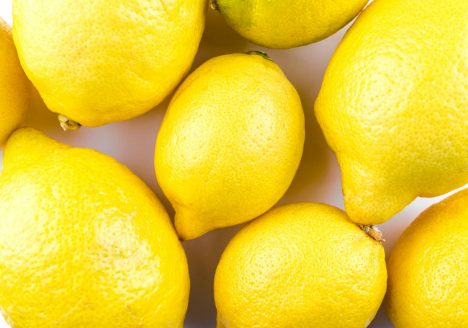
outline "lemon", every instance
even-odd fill
[[[67,328],[76,327],[150,327],[181,328],[188,302],[189,280],[186,258],[169,218],[159,201],[144,183],[125,167],[107,156],[88,149],[71,148],[50,139],[33,129],[20,129],[12,135],[7,144],[4,155],[4,167],[0,179],[0,309],[12,326],[26,328],[57,327]]]
[[[336,32],[354,18],[365,5],[368,0],[296,0],[292,1],[270,0],[212,0],[213,7],[217,9],[232,28],[245,38],[257,44],[271,48],[290,48],[305,45],[325,38]]]
[[[468,282],[467,278],[468,266],[468,188],[425,210],[410,226],[399,239],[390,257],[388,266],[389,274],[389,283],[387,299],[387,307],[389,315],[396,328],[457,328],[468,327]]]
[[[243,229],[231,240],[223,254],[217,268],[214,283],[218,328],[242,328],[249,327],[264,328],[308,327],[333,328],[359,328],[366,327],[374,317],[384,296],[386,288],[386,271],[384,250],[381,244],[373,239],[349,220],[342,211],[327,205],[310,203],[288,205],[272,210]]]
[[[468,0],[436,1],[376,0],[361,14],[344,38],[330,62],[315,107],[316,115],[330,146],[336,153],[342,171],[344,199],[347,212],[353,221],[363,224],[381,223],[389,219],[418,196],[429,197],[440,195],[468,183]]]
[[[19,126],[25,116],[29,103],[29,96],[30,88],[29,83],[20,65],[15,47],[12,39],[10,27],[0,18],[0,146],[4,142],[11,132]]]
[[[172,1],[134,0],[111,2],[104,0],[85,1],[65,0],[13,0],[14,36],[20,58],[26,73],[52,111],[59,113],[64,128],[73,128],[80,124],[93,127],[138,116],[158,104],[173,90],[190,68],[198,47],[204,27],[205,0],[176,0]]]
[[[304,115],[298,94],[277,65],[261,54],[234,54],[217,57],[206,62],[190,75],[177,91],[170,104],[157,138],[155,161],[157,178],[162,189],[176,210],[175,222],[178,233],[184,239],[193,239],[211,230],[246,222],[265,212],[277,202],[289,187],[300,162],[304,140]]]

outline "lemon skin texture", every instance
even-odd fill
[[[388,263],[389,276],[386,303],[387,312],[396,328],[424,328],[428,327],[437,328],[460,328],[468,326],[468,282],[467,278],[468,266],[468,189],[465,189],[426,210],[410,225],[397,242]]]
[[[214,286],[216,307],[218,312],[218,328],[271,327],[279,328],[288,327],[320,327],[324,328],[339,327],[366,327],[374,317],[385,294],[387,277],[384,250],[381,244],[373,239],[348,219],[344,212],[328,205],[309,203],[300,203],[285,206],[272,210],[244,228],[231,240],[223,254],[216,270]]]
[[[55,142],[34,129],[20,129],[11,136],[6,146],[3,171],[0,177],[0,293],[0,308],[11,326],[24,328],[65,327],[149,327],[182,328],[188,302],[189,280],[186,258],[169,218],[159,201],[144,183],[124,166],[111,158],[92,150],[74,148]]]
[[[332,35],[354,18],[365,5],[368,0],[295,0],[291,1],[269,0],[247,0],[243,1],[233,0],[216,0],[214,5],[222,15],[229,26],[245,38],[257,44],[271,48],[292,48],[318,41]]]
[[[315,105],[315,112],[329,145],[336,153],[342,172],[345,207],[348,214],[353,221],[363,224],[375,224],[385,222],[419,196],[430,197],[441,195],[468,182],[468,59],[468,2],[464,0],[446,1],[434,1],[376,0],[361,14],[345,36],[332,58],[325,75],[322,87]]]
[[[196,54],[203,30],[206,4],[204,0],[185,0],[163,1],[136,0],[114,1],[103,0],[91,1],[59,0],[13,0],[14,36],[23,68],[51,111],[58,113],[79,124],[92,127],[139,116],[157,105],[172,91],[188,71]]]
[[[0,146],[4,143],[9,135],[20,125],[27,111],[29,105],[30,87],[29,83],[21,67],[13,41],[10,28],[0,17]]]
[[[157,138],[155,158],[155,166],[158,182],[176,210],[175,224],[180,237],[184,239],[192,239],[214,229],[234,225],[251,220],[271,208],[282,196],[290,185],[301,159],[304,140],[304,115],[298,94],[277,65],[270,60],[258,54],[232,54],[214,58],[206,62],[187,78],[176,93],[170,104]]]

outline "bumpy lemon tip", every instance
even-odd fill
[[[174,219],[174,223],[177,234],[180,242],[192,240],[202,236],[207,233],[211,231],[216,229],[216,227],[206,225],[204,221],[199,218],[195,213],[188,212],[184,210],[177,211]]]
[[[58,118],[60,125],[64,131],[73,131],[78,130],[81,126],[81,124],[70,119],[63,115],[59,114],[58,117]]]
[[[203,229],[198,229],[194,227],[188,227],[183,224],[178,224],[176,220],[176,231],[180,242],[189,241],[197,238],[202,236],[206,233],[210,231],[211,230]]]

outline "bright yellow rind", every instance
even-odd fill
[[[65,328],[86,327],[141,327],[182,328],[189,295],[189,276],[185,255],[166,212],[158,200],[145,184],[125,167],[109,157],[92,150],[74,148],[55,142],[34,129],[21,129],[14,133],[8,141],[4,156],[4,165],[0,180],[0,295],[0,309],[12,327],[32,328],[59,327]]]
[[[467,281],[468,263],[468,188],[425,210],[411,225],[398,240],[389,260],[389,284],[386,304],[389,316],[396,328],[423,328],[430,327],[445,328],[468,327],[468,285]]]
[[[315,105],[315,113],[330,146],[336,153],[342,171],[344,199],[347,213],[353,221],[363,224],[377,224],[388,220],[418,196],[428,197],[440,195],[468,183],[468,2],[464,0],[436,1],[376,0],[362,13],[350,29],[334,54],[325,75],[322,87]]]
[[[293,1],[271,0],[216,0],[215,5],[230,26],[245,38],[257,44],[271,48],[290,48],[304,45],[321,40],[336,32],[354,18],[365,5],[368,0],[297,0]]]
[[[332,328],[359,328],[366,327],[374,317],[384,296],[386,288],[386,270],[384,249],[380,243],[374,240],[350,221],[342,211],[327,205],[307,203],[286,206],[275,209],[256,220],[243,229],[231,240],[222,256],[216,272],[214,285],[218,322],[217,328],[242,328],[249,327],[266,328],[309,327]]]
[[[184,239],[193,239],[213,229],[230,226],[251,220],[271,208],[282,196],[290,185],[301,159],[304,139],[304,116],[299,96],[278,66],[270,60],[259,54],[233,54],[214,58],[205,63],[189,76],[179,89],[172,100],[159,132],[156,146],[155,165],[158,182],[176,210],[175,223],[179,236]]]
[[[0,146],[4,143],[9,135],[20,125],[28,109],[30,94],[30,85],[21,67],[11,34],[10,28],[0,17]]]
[[[204,26],[206,0],[177,0],[173,1],[137,0],[110,2],[106,0],[85,1],[65,0],[13,0],[14,35],[21,61],[25,71],[51,110],[85,126],[96,126],[127,119],[140,115],[157,105],[173,90],[190,68],[198,48]]]

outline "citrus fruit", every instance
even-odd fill
[[[321,90],[315,104],[315,113],[330,146],[336,153],[342,171],[345,208],[352,221],[363,224],[375,224],[385,222],[419,196],[426,197],[441,195],[468,182],[468,79],[468,2],[464,0],[435,1],[376,0],[361,14],[345,36],[332,58],[326,72]]]
[[[160,202],[144,183],[124,166],[109,157],[89,149],[72,148],[54,141],[34,129],[20,129],[11,136],[6,145],[3,170],[0,179],[0,309],[12,327],[34,328],[49,327],[110,327],[175,327],[182,328],[188,302],[189,280],[186,257],[167,214]]]
[[[280,207],[269,212],[242,229],[230,242],[225,250],[217,267],[214,286],[218,328],[270,327],[281,328],[291,327],[352,328],[360,328],[368,326],[378,310],[386,290],[386,271],[384,250],[380,242],[376,241],[348,219],[345,213],[328,205],[309,203],[302,203]]]
[[[262,55],[253,54],[233,54],[213,58],[202,65],[185,80],[172,99],[157,138],[155,160],[156,175],[162,189],[176,210],[175,223],[179,236],[184,239],[193,239],[213,229],[230,226],[251,220],[271,208],[282,196],[290,185],[298,167],[302,154],[304,139],[304,115],[298,94],[277,65]]]

